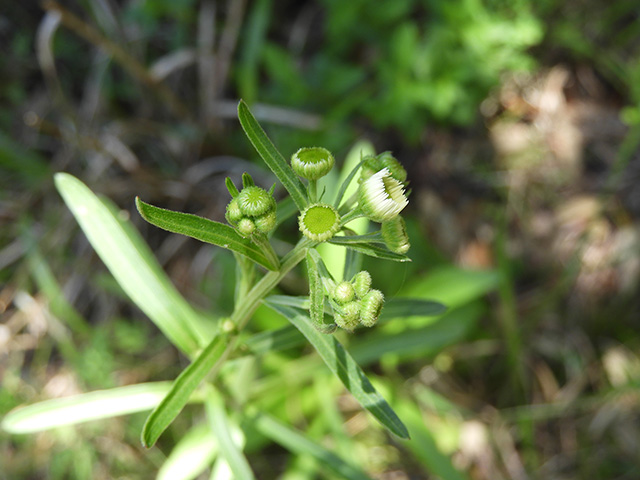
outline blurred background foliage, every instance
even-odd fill
[[[373,478],[566,479],[636,479],[640,477],[640,294],[640,20],[636,0],[505,1],[499,0],[289,1],[251,0],[71,0],[64,2],[6,2],[0,13],[0,286],[0,413],[34,401],[100,388],[174,378],[186,362],[130,303],[91,249],[53,187],[52,173],[67,170],[113,201],[136,224],[181,292],[199,307],[222,317],[232,309],[234,264],[227,253],[146,227],[134,212],[133,198],[222,220],[227,199],[222,178],[248,171],[265,187],[274,180],[257,162],[234,117],[238,97],[246,99],[286,157],[302,145],[326,145],[342,160],[356,140],[367,139],[379,150],[392,150],[408,169],[413,193],[409,214],[412,265],[365,263],[385,294],[434,297],[451,308],[444,316],[392,322],[350,338],[350,349],[413,431],[413,442],[397,442],[372,425],[346,394],[321,371],[317,358],[299,347],[262,356],[260,365],[239,362],[252,380],[248,393],[228,379],[233,398],[247,398],[331,448],[350,452]],[[199,410],[189,407],[155,449],[143,451],[138,440],[143,414],[30,436],[0,435],[0,478],[152,478],[175,443],[199,420]],[[254,467],[266,478],[332,478],[310,458],[289,453],[253,431],[245,448]],[[283,320],[261,309],[252,325],[256,332],[284,325]],[[305,294],[300,277],[292,277],[281,286],[289,294]]]

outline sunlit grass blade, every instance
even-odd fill
[[[362,370],[351,356],[337,340],[334,336],[321,334],[312,325],[309,317],[290,307],[269,303],[267,299],[264,303],[269,306],[289,320],[307,339],[314,347],[330,370],[337,376],[360,404],[365,408],[384,426],[396,435],[402,438],[410,438],[404,425],[386,401],[374,388]]]
[[[158,472],[155,480],[191,480],[197,477],[209,467],[215,459],[218,452],[218,443],[208,424],[201,424],[194,427],[185,434],[177,443]]]
[[[119,217],[116,210],[108,201],[98,198],[89,188],[76,178],[66,173],[57,173],[54,178],[57,188],[91,244],[117,281],[131,299],[158,327],[170,341],[188,355],[197,350],[203,342],[199,325],[201,318],[177,291],[155,259],[151,251],[131,224]]]
[[[265,436],[289,450],[298,454],[306,454],[311,456],[317,460],[323,469],[330,470],[342,479],[357,480],[372,480],[364,472],[347,462],[346,460],[313,441],[303,434],[283,424],[274,418],[265,414],[258,414],[253,420],[253,426]]]
[[[303,210],[308,204],[306,189],[303,184],[284,158],[276,148],[257,121],[244,101],[240,101],[238,105],[238,117],[244,131],[256,150],[267,165],[273,172],[289,193],[299,210]]]
[[[246,480],[250,480],[255,478],[247,460],[238,444],[234,439],[232,435],[232,426],[225,410],[222,400],[214,390],[210,388],[205,405],[210,425],[218,441],[219,449],[222,458],[226,460],[233,474],[233,478]]]
[[[163,209],[146,203],[136,197],[136,206],[141,216],[148,222],[158,227],[171,232],[185,235],[198,240],[232,250],[247,257],[270,270],[277,270],[278,266],[271,261],[254,242],[241,236],[230,226],[195,215]]]
[[[142,430],[141,439],[142,445],[148,448],[154,445],[161,434],[173,421],[188,402],[192,394],[204,378],[217,363],[222,359],[227,345],[228,335],[217,335],[198,356],[176,379],[173,383],[170,390],[159,405],[149,415]]]
[[[1,425],[3,429],[9,432],[19,434],[42,431],[62,426],[70,425],[148,410],[159,404],[162,399],[170,389],[170,382],[156,382],[115,388],[107,390],[101,390],[73,396],[48,400],[12,410],[4,418]]]
[[[328,241],[328,242],[335,245],[340,245],[372,257],[400,262],[409,262],[412,260],[405,255],[401,255],[390,251],[385,247],[382,247],[365,241],[352,239],[348,237],[335,236]]]

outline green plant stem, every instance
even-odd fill
[[[310,203],[315,203],[317,200],[317,180],[312,180],[311,178],[308,182],[308,192]]]
[[[254,284],[255,279],[256,267],[255,263],[243,255],[233,252],[236,260],[236,284],[234,300],[235,304],[243,302],[246,296]]]
[[[244,302],[238,303],[231,317],[232,322],[240,330],[242,330],[265,296],[281,281],[283,277],[305,258],[307,249],[314,244],[312,241],[306,238],[299,241],[295,248],[284,257],[279,270],[266,273],[259,282],[254,285],[247,295]]]
[[[265,235],[261,234],[257,234],[252,237],[254,242],[262,251],[270,262],[274,265],[278,267],[280,266],[280,260],[275,252],[272,247],[268,239]]]
[[[352,210],[346,214],[342,217],[340,223],[340,227],[342,227],[354,220],[365,216],[359,208],[355,208],[357,209]]]

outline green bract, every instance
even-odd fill
[[[353,301],[341,306],[340,310],[335,312],[334,317],[335,322],[339,327],[349,331],[354,330],[358,325],[360,318],[360,303]]]
[[[384,152],[376,156],[369,155],[364,158],[364,162],[362,168],[360,180],[362,182],[384,168],[388,169],[392,177],[402,183],[406,182],[407,176],[407,172],[399,161],[389,152]]]
[[[367,271],[359,271],[354,277],[352,281],[353,283],[354,289],[359,298],[363,298],[370,290],[372,282],[371,274]]]
[[[326,175],[333,168],[335,161],[333,156],[327,149],[320,147],[305,147],[300,149],[291,157],[291,165],[293,169],[299,176],[309,180],[316,180]]]
[[[359,192],[359,205],[365,215],[371,220],[381,223],[392,219],[398,215],[408,204],[403,185],[396,179],[392,177],[390,172],[386,167],[364,181],[360,187]]]
[[[299,215],[299,227],[301,232],[308,238],[316,242],[323,242],[331,238],[339,231],[340,225],[340,216],[336,209],[330,205],[321,203],[317,203],[309,206]]]
[[[271,210],[275,209],[275,201],[271,195],[265,190],[256,186],[250,186],[243,189],[239,194],[236,199],[243,214],[252,217],[256,217],[266,213]]]

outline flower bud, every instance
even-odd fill
[[[276,226],[277,219],[275,209],[253,219],[257,230],[262,233],[267,234],[274,230]]]
[[[256,186],[250,186],[243,189],[236,198],[240,209],[245,216],[256,217],[275,209],[275,199],[265,190]]]
[[[343,281],[337,285],[333,293],[333,298],[338,304],[343,305],[349,302],[353,301],[355,294],[354,288],[352,284],[347,281]]]
[[[370,291],[372,280],[370,273],[367,271],[361,271],[356,274],[352,280],[355,292],[360,299],[364,298],[365,295]]]
[[[255,232],[256,228],[255,223],[251,219],[247,217],[242,217],[244,218],[240,219],[237,225],[237,229],[240,234],[245,237],[251,236]]]
[[[291,165],[293,169],[300,177],[311,180],[316,180],[326,175],[333,168],[335,161],[333,156],[327,149],[320,147],[305,147],[298,150],[291,158]]]
[[[365,296],[360,302],[360,320],[363,325],[367,327],[372,327],[377,321],[380,315],[384,302],[384,295],[378,290],[373,289],[368,293]]]
[[[399,215],[388,221],[383,222],[381,226],[381,233],[387,247],[393,252],[399,254],[404,254],[410,249],[410,244],[406,229],[406,225],[404,219]]]
[[[310,205],[299,215],[299,227],[301,232],[308,238],[316,242],[322,242],[327,240],[334,236],[339,230],[340,220],[340,216],[336,209],[330,205],[319,203]]]
[[[353,330],[357,327],[359,319],[360,306],[357,302],[353,301],[341,306],[339,311],[334,311],[334,318],[335,322],[339,327],[349,331]]]
[[[380,223],[390,220],[395,217],[405,208],[408,203],[402,183],[392,177],[390,172],[386,167],[363,182],[359,189],[359,205],[363,212],[369,219]]]
[[[241,211],[236,198],[233,198],[227,206],[225,217],[230,224],[235,225],[243,216],[242,211]]]

